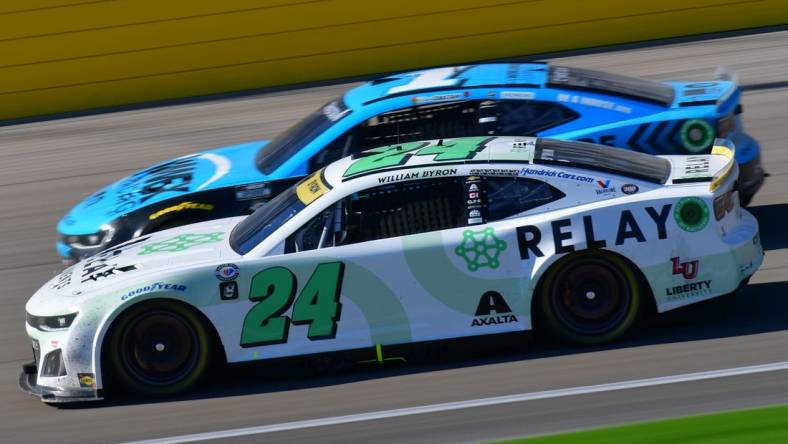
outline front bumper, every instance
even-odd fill
[[[35,361],[23,365],[21,373],[19,377],[19,385],[22,390],[30,395],[38,397],[45,403],[64,403],[94,401],[98,401],[103,399],[102,391],[100,389],[88,388],[55,388],[38,385],[38,374],[37,363]]]
[[[100,400],[102,387],[98,371],[93,365],[93,330],[78,324],[80,317],[79,314],[68,329],[52,331],[42,331],[27,323],[25,325],[27,334],[32,344],[33,363],[23,365],[19,380],[19,386],[25,392],[38,397],[46,403],[58,403]]]

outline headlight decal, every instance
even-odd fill
[[[37,316],[26,313],[26,322],[32,327],[42,331],[54,331],[65,330],[70,327],[78,313],[74,313],[54,316]]]
[[[79,235],[63,235],[62,240],[65,244],[73,248],[95,248],[106,244],[114,237],[114,229],[110,224],[102,225],[101,230],[95,233]]]

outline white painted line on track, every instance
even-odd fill
[[[408,416],[504,404],[605,392],[720,378],[753,374],[782,370],[788,370],[788,361],[765,364],[675,375],[610,383],[492,397],[412,407],[298,421],[185,435],[131,442],[126,444],[169,444],[193,442],[294,430]]]

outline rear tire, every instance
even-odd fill
[[[115,388],[122,391],[150,396],[163,396],[183,393],[192,388],[205,377],[216,354],[213,339],[200,316],[182,304],[170,301],[157,301],[135,305],[124,312],[113,323],[103,354],[110,381],[110,389]]]
[[[637,276],[626,261],[612,254],[597,250],[586,250],[563,258],[548,269],[538,290],[536,309],[537,315],[553,336],[565,342],[580,345],[595,345],[609,342],[619,338],[630,329],[639,315],[642,302],[642,293]]]

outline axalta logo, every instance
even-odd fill
[[[494,325],[517,322],[517,318],[512,313],[510,308],[501,294],[495,291],[487,291],[481,296],[471,327],[480,326]]]
[[[598,186],[598,189],[596,190],[596,194],[605,194],[612,193],[616,192],[616,188],[611,186],[611,180],[607,179],[609,180],[601,181],[603,180],[597,180],[596,182]]]
[[[671,258],[672,266],[672,275],[682,275],[685,279],[689,280],[693,279],[697,276],[699,268],[699,261],[695,260],[683,262],[681,262],[679,257]]]

